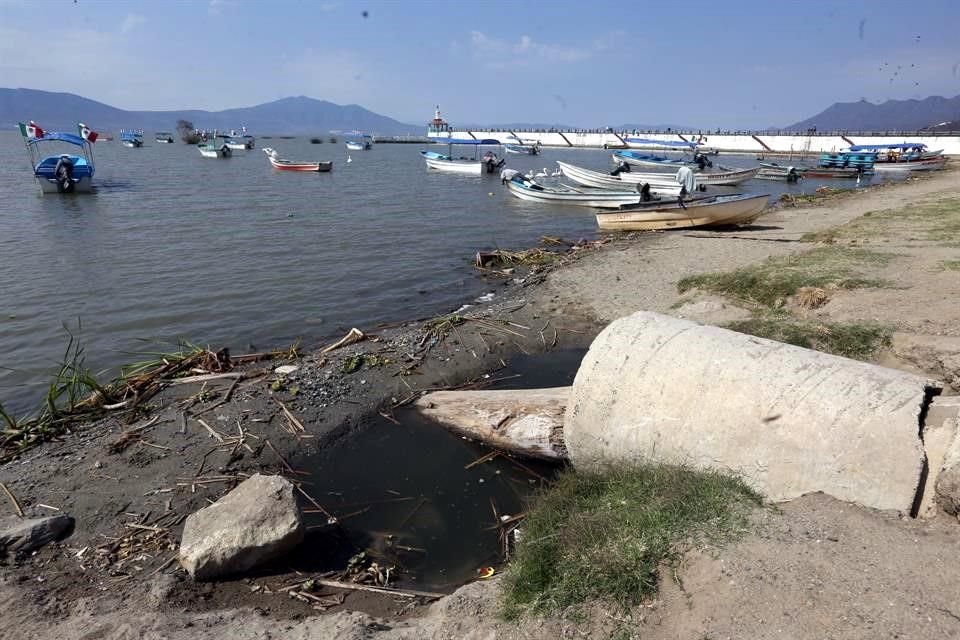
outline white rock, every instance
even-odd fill
[[[212,505],[190,515],[185,522],[179,555],[180,565],[196,580],[207,580],[243,572],[286,553],[302,541],[305,532],[299,507],[294,496],[294,487],[286,478],[256,474]]]
[[[282,365],[274,368],[274,373],[282,375],[290,375],[298,371],[299,367],[292,365]]]

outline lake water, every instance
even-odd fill
[[[495,176],[461,176],[427,171],[418,152],[425,146],[384,144],[348,155],[343,143],[311,145],[308,139],[258,139],[257,147],[274,146],[282,157],[298,160],[334,160],[334,170],[326,175],[272,171],[260,148],[223,160],[204,159],[192,145],[152,143],[138,149],[124,148],[116,141],[96,143],[96,194],[40,196],[18,133],[0,133],[0,296],[0,401],[14,414],[36,407],[49,373],[61,359],[68,337],[62,325],[80,326],[90,368],[107,370],[138,359],[137,353],[168,348],[182,337],[196,344],[227,346],[235,353],[286,346],[298,339],[309,348],[354,326],[367,330],[378,324],[450,312],[491,289],[471,268],[473,254],[479,249],[530,247],[544,234],[577,240],[598,234],[591,209],[523,202],[508,194]],[[545,149],[539,157],[508,155],[508,166],[522,170],[554,168],[557,159],[600,170],[609,169],[608,150]],[[822,183],[809,180],[798,185],[752,180],[739,191],[772,193],[811,191]],[[717,160],[732,166],[753,166],[750,156],[720,156]],[[852,186],[851,181],[835,181],[831,186]]]

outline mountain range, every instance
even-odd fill
[[[16,89],[0,88],[0,129],[12,129],[21,121],[34,120],[46,129],[72,131],[80,119],[96,130],[108,132],[123,128],[137,128],[149,131],[173,131],[179,119],[186,119],[199,128],[229,130],[244,126],[256,134],[321,134],[331,131],[359,130],[380,135],[424,135],[425,124],[406,124],[356,105],[342,105],[303,96],[290,97],[254,106],[217,111],[189,110],[145,111],[122,110],[78,95],[20,88]],[[956,129],[955,123],[960,121],[960,96],[949,98],[934,96],[921,100],[891,100],[876,105],[865,100],[849,103],[836,103],[817,115],[783,128],[788,131],[804,131],[815,126],[819,130],[877,131],[896,130],[912,131]],[[493,125],[469,125],[469,128],[512,130],[553,128],[563,130],[580,129],[568,125],[519,122]],[[697,127],[626,124],[614,127],[615,130],[693,130]]]
[[[920,100],[913,99],[903,100],[889,100],[880,104],[874,104],[864,100],[846,103],[835,103],[821,113],[783,128],[790,131],[804,131],[815,126],[818,130],[879,131],[891,130],[914,131],[941,126],[951,122],[960,120],[960,95],[950,98],[933,96]]]
[[[149,131],[174,131],[178,119],[188,120],[199,128],[229,130],[245,126],[253,133],[311,133],[320,134],[330,131],[360,130],[381,135],[422,135],[426,125],[411,125],[377,114],[357,105],[340,105],[303,96],[286,98],[254,106],[213,112],[201,110],[137,111],[119,109],[78,95],[19,88],[15,89],[0,88],[0,129],[16,128],[17,123],[32,119],[48,130],[73,131],[79,119],[97,131],[112,131],[122,128],[143,129]]]

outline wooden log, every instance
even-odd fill
[[[571,387],[542,389],[458,391],[439,391],[430,393],[417,400],[415,404],[421,414],[464,436],[484,442],[493,447],[521,455],[543,459],[562,460],[568,458],[563,437],[564,414],[570,395]]]

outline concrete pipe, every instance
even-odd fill
[[[574,466],[591,468],[618,461],[670,462],[733,472],[770,499],[780,502],[817,490],[871,507],[915,513],[925,470],[925,454],[920,435],[923,414],[938,385],[914,375],[649,312],[641,312],[613,322],[595,339],[577,373],[564,420],[564,440]]]

